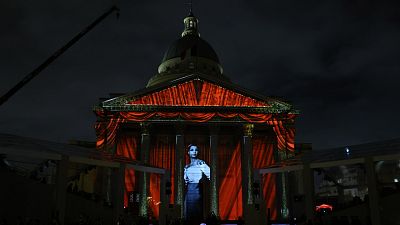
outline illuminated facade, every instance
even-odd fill
[[[210,169],[210,177],[201,183],[202,206],[202,218],[212,213],[224,220],[237,220],[241,218],[248,219],[266,214],[268,207],[272,218],[285,213],[285,178],[272,175],[258,176],[254,173],[254,169],[266,167],[294,153],[294,123],[297,112],[285,101],[270,97],[266,97],[240,87],[232,82],[224,74],[216,53],[208,43],[199,37],[197,19],[192,13],[184,19],[185,28],[180,39],[174,42],[166,53],[156,75],[150,79],[146,87],[135,92],[107,99],[94,108],[97,118],[96,128],[97,134],[97,149],[114,154],[122,159],[135,160],[140,165],[162,168],[166,171],[163,175],[152,173],[143,173],[127,168],[125,172],[125,207],[129,207],[129,193],[138,193],[138,214],[157,218],[184,218],[188,209],[185,202],[187,187],[184,177],[184,171],[191,163],[188,153],[188,145],[196,145],[199,149],[198,156]],[[278,194],[283,201],[275,201]]]

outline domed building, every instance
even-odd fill
[[[150,78],[146,87],[140,90],[103,100],[95,107],[97,139],[97,149],[127,164],[120,171],[120,176],[124,177],[123,194],[124,208],[140,215],[159,220],[161,225],[175,219],[185,219],[200,222],[211,215],[215,215],[226,221],[251,220],[260,220],[248,224],[256,224],[268,216],[273,218],[285,213],[286,201],[276,201],[277,197],[287,196],[284,176],[262,175],[257,173],[257,169],[266,167],[286,158],[294,152],[294,124],[297,111],[288,103],[280,99],[261,95],[232,83],[225,73],[215,50],[199,35],[197,18],[191,13],[184,20],[184,30],[180,38],[171,44],[164,56],[156,74]]]

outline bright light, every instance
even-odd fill
[[[347,147],[346,146],[345,150],[348,155],[350,153],[350,149]]]
[[[394,180],[395,183],[398,183],[399,181],[396,177]]]

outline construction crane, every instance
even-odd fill
[[[19,82],[7,92],[2,96],[0,98],[0,106],[3,104],[30,81],[38,75],[42,71],[46,68],[73,45],[78,41],[98,24],[112,13],[115,11],[118,19],[119,15],[119,9],[115,6],[113,6],[94,21],[74,37],[67,43],[55,52],[40,65],[35,69],[27,75]]]

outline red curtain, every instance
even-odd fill
[[[226,220],[237,220],[240,216],[241,218],[243,213],[242,202],[242,191],[241,160],[240,141],[235,142],[233,136],[220,136],[219,140],[218,149],[218,170],[220,183],[219,190],[219,214],[221,219]]]
[[[95,126],[97,139],[96,143],[96,147],[97,149],[106,150],[106,151],[110,149],[115,143],[115,139],[118,128],[120,124],[126,122],[125,120],[117,116],[111,116],[113,117],[104,122],[96,122]],[[104,119],[105,115],[97,111],[97,115],[101,117],[100,118]]]
[[[268,103],[251,98],[214,84],[204,81],[194,80],[171,87],[165,89],[139,98],[128,103],[130,104],[141,105],[146,105],[185,106],[256,106],[260,107],[269,105]]]
[[[295,130],[294,126],[286,127],[284,126],[283,121],[274,121],[273,126],[274,124],[273,129],[276,134],[278,145],[278,149],[281,150],[287,150],[293,152],[294,152],[295,148],[294,137],[295,139]],[[293,121],[292,125],[295,122]]]
[[[97,147],[100,149],[104,149],[104,144],[107,143],[107,146],[114,146],[116,132],[120,124],[130,121],[137,122],[143,122],[155,116],[163,118],[174,118],[179,116],[189,122],[207,122],[217,116],[224,118],[230,118],[239,117],[251,123],[264,123],[272,126],[277,138],[278,149],[283,150],[294,151],[294,141],[295,131],[294,126],[285,126],[283,120],[288,124],[294,124],[295,114],[286,114],[284,118],[277,119],[271,114],[251,114],[229,113],[221,113],[217,112],[211,113],[204,113],[168,112],[116,112],[114,118],[109,120],[108,122],[100,122],[96,124],[97,134]]]
[[[270,165],[274,164],[274,143],[275,137],[269,136],[256,136],[252,138],[253,150],[253,168],[264,168]],[[265,174],[262,178],[262,195],[266,205],[266,210],[270,209],[272,219],[276,219],[277,214],[276,201],[276,193],[275,174]]]
[[[121,134],[118,139],[117,144],[116,155],[128,158],[132,160],[135,160],[137,155],[138,148],[140,141],[139,137],[137,135],[129,134]],[[134,191],[135,187],[135,171],[132,169],[126,169],[125,172],[125,183],[124,202],[124,206],[127,207],[128,205],[128,193]]]
[[[174,199],[174,185],[175,173],[174,169],[175,163],[175,136],[167,135],[156,135],[151,137],[153,140],[151,144],[149,157],[149,162],[151,166],[159,167],[171,170],[171,190],[172,194],[171,194],[169,203],[173,203]],[[159,174],[150,174],[150,196],[151,198],[149,202],[153,217],[158,218],[159,214],[160,194],[160,184],[161,182]]]

